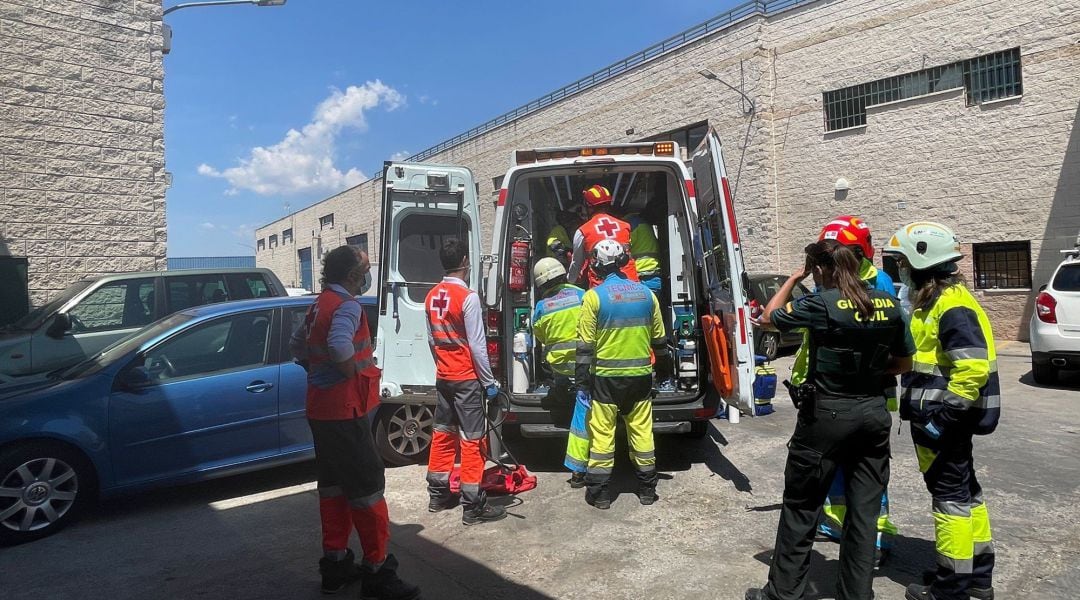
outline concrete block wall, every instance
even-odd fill
[[[923,0],[899,3],[882,0],[838,0],[815,3],[767,18],[753,17],[614,79],[444,152],[428,161],[470,166],[481,183],[484,240],[489,240],[493,215],[492,178],[504,173],[515,148],[633,141],[707,120],[725,144],[726,165],[735,195],[748,269],[756,271],[793,269],[803,246],[815,237],[822,223],[839,213],[862,214],[875,229],[879,246],[902,222],[935,218],[955,227],[965,243],[1031,240],[1035,288],[1047,279],[1061,248],[1071,245],[1080,223],[1080,134],[1076,131],[1080,84],[1080,15],[1073,0],[1051,0],[1035,3],[1012,0]],[[840,133],[824,133],[822,92],[1020,46],[1025,90],[1023,98],[990,105],[967,107],[962,93],[951,93],[870,110],[866,128]],[[370,228],[369,243],[377,244],[379,181],[370,181],[293,216],[317,222],[318,213],[352,211]],[[1024,338],[1032,291],[980,293],[1001,338]],[[698,74],[705,67],[748,94],[758,109],[752,118],[743,113],[740,95]],[[834,183],[841,175],[853,183],[845,195],[834,193]],[[284,228],[280,220],[258,231],[259,238]],[[276,265],[264,251],[256,254],[260,265]]]
[[[165,269],[166,248],[163,119],[162,3],[158,0],[0,0],[0,255],[28,256],[31,303],[39,304],[76,279],[112,272]]]

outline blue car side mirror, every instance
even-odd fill
[[[120,379],[122,384],[125,389],[136,389],[144,387],[152,382],[150,374],[146,367],[140,365],[131,368],[124,372]]]

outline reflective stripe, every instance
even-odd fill
[[[648,451],[638,452],[631,450],[630,454],[632,458],[647,459],[655,459],[655,451]]]
[[[366,358],[355,361],[358,370],[364,370],[376,366],[375,362],[373,358]]]
[[[954,573],[961,574],[971,574],[973,570],[973,559],[959,559],[946,556],[939,553],[937,556],[937,564]]]
[[[318,487],[318,494],[320,498],[328,498],[342,496],[344,493],[342,486],[328,486],[324,487]]]
[[[449,482],[450,478],[450,472],[433,472],[429,471],[426,476],[427,481],[433,483],[440,484],[444,484]]]
[[[952,361],[963,360],[988,360],[988,350],[985,348],[961,348],[959,349],[948,350],[944,352]]]
[[[590,451],[590,460],[600,461],[613,460],[614,458],[614,453],[599,453]]]
[[[651,317],[613,317],[598,322],[598,328],[611,329],[619,329],[635,327],[648,327],[651,323]]]
[[[635,464],[635,470],[642,473],[650,473],[656,471],[655,464]]]
[[[570,467],[575,468],[580,471],[584,472],[587,468],[587,460],[583,460],[572,456],[569,454],[567,454],[564,459],[564,465]]]
[[[622,368],[643,367],[647,367],[651,366],[652,362],[651,358],[642,358],[640,359],[598,359],[596,362],[597,367],[602,368]]]
[[[608,467],[601,467],[593,465],[589,465],[587,468],[587,472],[590,474],[609,475],[612,473],[612,468]]]
[[[576,349],[578,353],[583,353],[590,354],[594,352],[595,348],[595,343],[591,343],[579,341],[576,344]]]
[[[984,555],[995,554],[994,544],[992,540],[987,542],[974,542],[974,555],[977,556]]]
[[[971,517],[971,505],[964,503],[959,503],[935,499],[933,500],[932,509],[935,512],[952,516],[967,517]]]
[[[483,438],[486,430],[480,430],[478,431],[462,431],[460,435],[462,439],[469,440],[477,440]]]
[[[351,508],[369,508],[379,503],[384,497],[384,490],[380,490],[372,494],[358,498],[349,498],[349,504]]]
[[[565,341],[551,344],[545,346],[546,351],[549,352],[571,350],[576,350],[579,344],[575,341]]]
[[[442,424],[437,423],[433,426],[433,430],[456,435],[458,434],[459,430],[458,426],[454,425]]]
[[[591,354],[581,353],[583,352],[579,349],[577,353],[576,360],[576,364],[581,364],[590,365],[594,363],[594,358]]]
[[[986,410],[996,409],[1000,409],[1001,405],[1001,395],[991,395],[989,396],[982,396],[974,402],[973,407]]]

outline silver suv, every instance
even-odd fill
[[[223,301],[288,295],[278,277],[266,268],[136,272],[110,275],[75,282],[44,305],[35,309],[18,321],[0,328],[0,375],[21,375],[44,372],[76,363],[162,317],[190,307]]]

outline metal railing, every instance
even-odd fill
[[[698,40],[747,18],[755,16],[770,16],[785,10],[818,1],[814,0],[758,0],[745,3],[662,41],[541,97],[409,157],[407,161],[420,162],[442,152],[476,138],[494,129],[540,110],[576,94],[606,82],[623,73]]]

